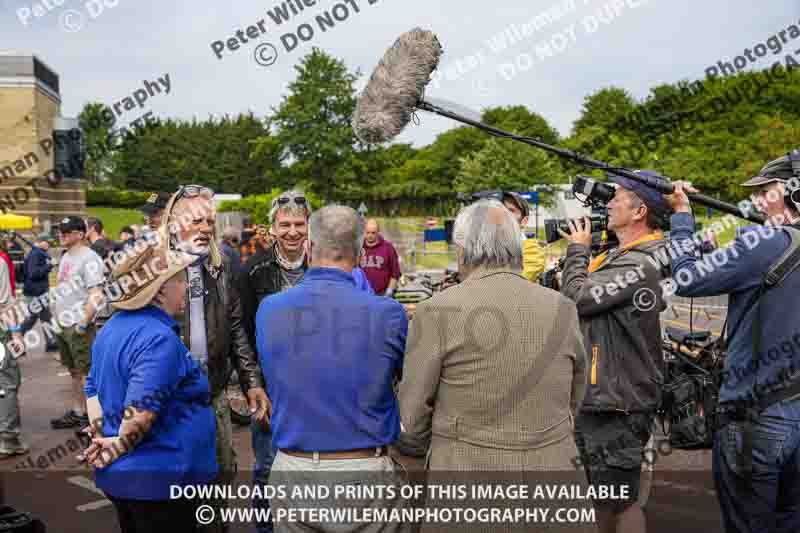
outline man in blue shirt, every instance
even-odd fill
[[[800,178],[800,160],[792,162],[800,153],[768,163],[756,177],[742,185],[753,188],[753,200],[769,217],[771,225],[743,228],[730,246],[717,250],[705,259],[698,259],[692,252],[700,238],[693,239],[694,223],[686,191],[697,192],[686,184],[676,183],[674,194],[667,198],[675,212],[671,221],[671,235],[677,256],[671,265],[678,296],[699,297],[728,294],[728,348],[720,397],[719,418],[714,436],[713,461],[714,476],[726,532],[800,531],[800,396],[795,392],[782,401],[751,411],[752,420],[748,421],[746,413],[776,393],[782,394],[800,382],[800,277],[800,270],[796,270],[779,285],[758,297],[764,275],[789,247],[791,235],[784,225],[798,227],[800,190],[789,196],[786,188],[795,189]],[[759,338],[754,342],[756,320],[760,328]]]
[[[388,446],[400,436],[400,421],[398,403],[393,391],[393,381],[402,370],[408,324],[403,306],[394,300],[371,295],[357,288],[352,274],[363,242],[364,221],[352,208],[341,206],[329,206],[311,215],[305,247],[311,266],[300,283],[293,288],[267,297],[260,303],[256,319],[256,345],[273,409],[271,421],[274,448],[278,450],[270,477],[270,484],[286,487],[286,497],[277,496],[270,504],[277,524],[281,509],[313,507],[403,505],[401,498],[359,499],[355,501],[317,499],[305,501],[291,498],[291,487],[297,485],[296,471],[304,471],[303,480],[312,485],[335,482],[349,484],[372,484],[377,474],[385,477],[382,484],[395,483],[393,461],[388,455]],[[305,531],[303,522],[281,523],[285,531]],[[384,531],[394,531],[383,524],[372,524]],[[336,531],[347,531],[346,525],[339,524]],[[313,527],[325,527],[326,523],[315,523]],[[365,524],[352,524],[354,530]]]

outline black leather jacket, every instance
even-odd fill
[[[264,297],[280,292],[286,288],[284,279],[277,261],[275,248],[278,243],[274,243],[265,249],[261,249],[248,260],[239,278],[240,293],[242,297],[241,301],[244,327],[253,348],[255,352],[255,319],[259,304]],[[303,269],[307,269],[308,265],[304,262]]]
[[[223,257],[221,269],[210,268],[205,262],[203,270],[205,314],[208,350],[208,375],[212,397],[222,392],[226,385],[232,365],[236,368],[242,388],[246,392],[249,388],[265,387],[256,355],[248,341],[242,322],[242,312],[235,271],[228,257]],[[190,347],[190,331],[191,309],[187,300],[186,312],[181,324],[181,337],[186,345]]]

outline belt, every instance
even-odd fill
[[[296,457],[317,460],[338,460],[355,459],[374,458],[388,455],[388,447],[384,446],[362,449],[332,452],[306,452],[290,450],[279,450],[284,454]]]

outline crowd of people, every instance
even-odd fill
[[[653,431],[663,383],[660,312],[665,309],[662,281],[688,271],[692,281],[679,286],[682,295],[730,294],[728,372],[761,360],[765,353],[753,348],[754,334],[765,348],[797,336],[799,273],[789,272],[781,285],[763,291],[762,274],[792,246],[800,213],[786,192],[789,180],[800,177],[798,160],[787,155],[744,184],[767,215],[784,217],[779,230],[753,244],[744,230],[723,253],[726,259],[712,276],[703,275],[694,240],[689,184],[677,183],[673,194],[666,196],[632,179],[610,176],[618,188],[608,207],[609,225],[620,245],[593,258],[590,221],[571,221],[560,294],[532,282],[544,267],[542,248],[524,234],[529,208],[517,194],[478,201],[460,210],[452,230],[460,282],[418,305],[412,321],[394,297],[401,271],[396,249],[381,236],[379,225],[346,206],[332,204],[313,212],[302,191],[286,191],[273,200],[268,224],[216,235],[213,191],[201,185],[182,186],[175,194],[154,194],[147,208],[147,229],[118,249],[104,237],[102,222],[67,216],[58,228],[65,251],[58,266],[58,284],[66,290],[50,305],[53,316],[64,321],[57,337],[61,359],[73,379],[72,405],[52,427],[87,428],[92,441],[81,457],[96,469],[96,485],[114,502],[122,531],[200,530],[194,513],[201,502],[219,511],[229,503],[217,493],[202,501],[170,498],[171,485],[232,484],[237,470],[225,384],[234,367],[252,413],[253,486],[285,486],[286,493],[253,498],[253,507],[275,511],[301,505],[288,494],[295,485],[324,484],[334,476],[345,485],[403,482],[397,454],[423,456],[430,472],[574,472],[574,457],[585,467],[576,483],[586,486],[628,487],[623,498],[594,498],[598,526],[605,532],[643,532],[647,524],[637,496],[644,448]],[[728,414],[714,441],[714,475],[726,531],[800,531],[800,405],[795,382],[782,383],[778,400],[755,393],[753,383],[768,382],[784,367],[798,368],[796,359],[758,366],[735,383],[723,383],[720,412]],[[412,524],[322,524],[307,520],[255,523],[256,531],[407,531]],[[23,453],[15,394],[0,398],[0,455]],[[37,272],[23,294],[32,298],[47,290],[40,273],[50,271],[43,239],[25,272]],[[667,244],[661,229],[668,223],[682,247],[671,266],[653,260]],[[0,385],[11,391],[19,387],[19,371],[13,358],[6,358]],[[8,306],[14,298],[7,266],[0,260],[0,305]],[[406,500],[362,497],[359,506],[404,507]],[[37,319],[49,321],[44,311],[8,332],[17,337]],[[225,530],[218,511],[206,531]],[[571,530],[591,530],[594,524],[573,524]],[[642,306],[642,290],[653,299]]]

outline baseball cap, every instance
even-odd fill
[[[641,199],[643,203],[657,215],[664,216],[672,212],[671,208],[662,194],[657,190],[642,183],[629,178],[608,173],[609,180],[628,190],[632,191]],[[640,175],[659,180],[666,184],[669,183],[667,179],[653,171],[647,170],[636,170],[635,173]]]
[[[156,212],[156,211],[165,209],[171,197],[170,193],[160,192],[149,195],[147,202],[138,209],[148,215]]]
[[[50,234],[46,232],[41,233],[37,235],[37,240],[40,241],[46,241],[51,242],[52,238]]]
[[[794,177],[793,164],[792,158],[796,158],[795,165],[800,161],[800,151],[795,151],[794,155],[790,154],[785,155],[768,163],[759,171],[758,175],[741,184],[743,187],[753,187],[760,186],[775,182],[780,182],[785,183]]]
[[[79,217],[73,216],[67,216],[60,220],[58,227],[60,232],[76,231],[80,231],[86,233],[86,225],[83,219]]]

